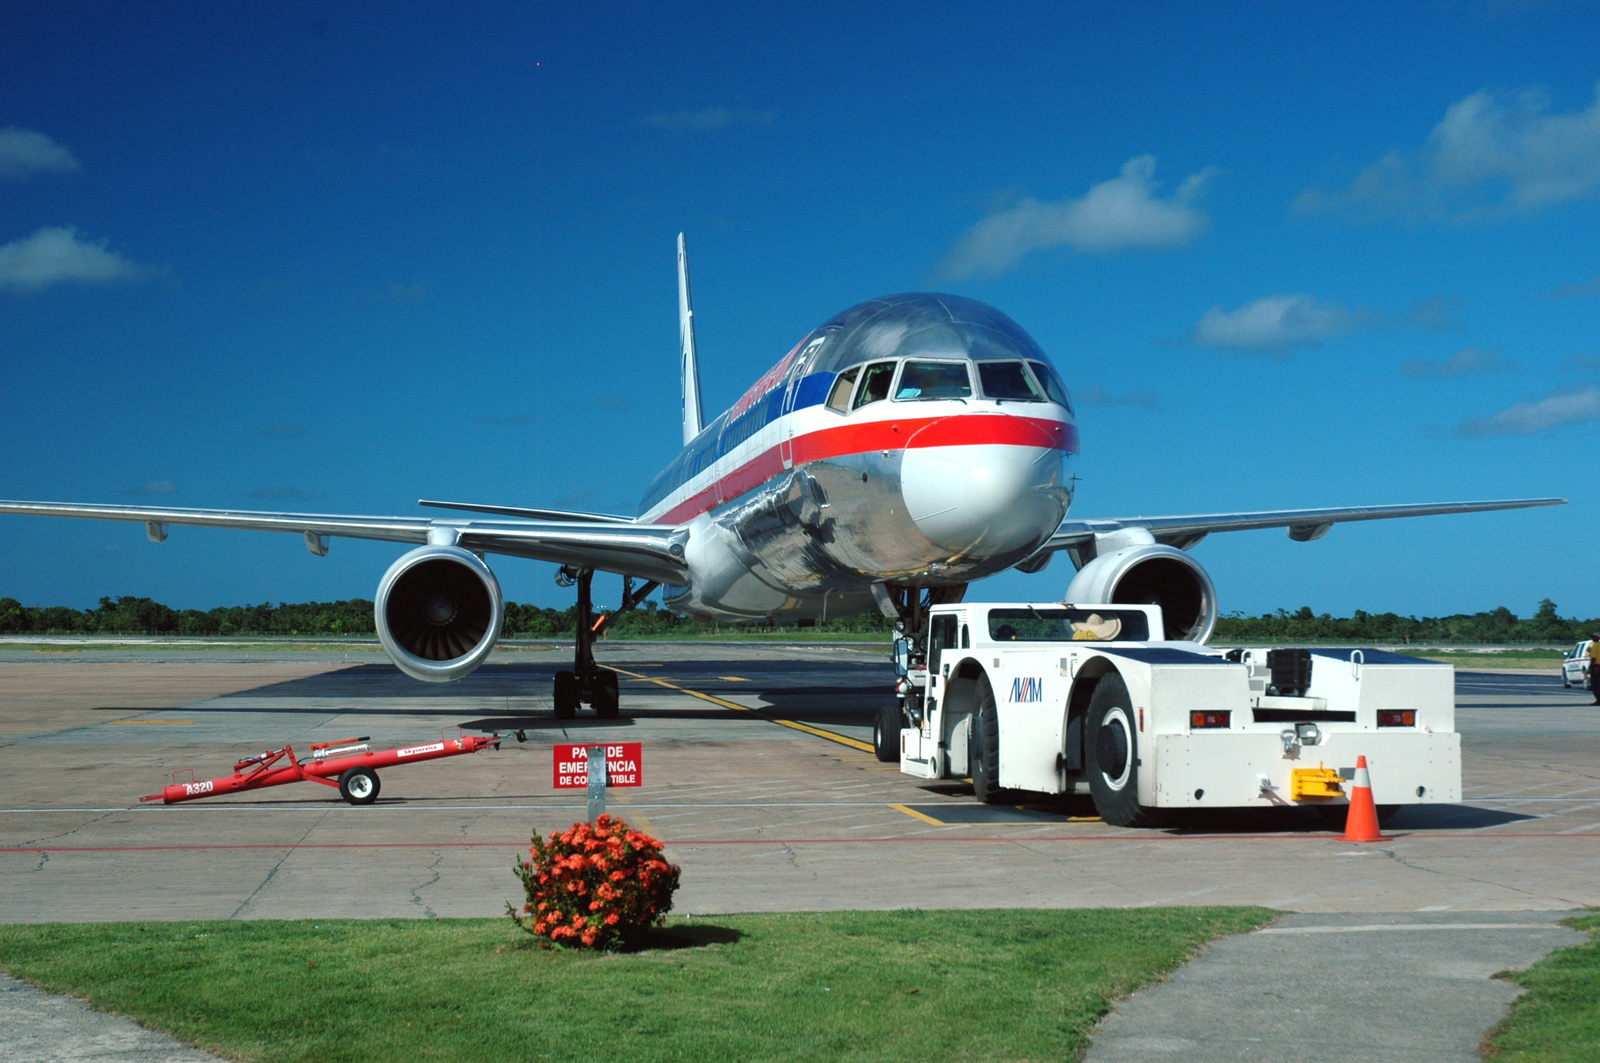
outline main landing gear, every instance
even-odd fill
[[[592,652],[593,642],[616,617],[640,604],[660,584],[649,580],[635,591],[632,577],[625,577],[623,598],[620,609],[594,618],[591,588],[594,569],[564,566],[555,574],[558,585],[577,587],[575,656],[573,669],[558,671],[554,676],[553,699],[555,716],[559,719],[574,719],[580,704],[588,703],[600,719],[615,719],[619,712],[618,676],[615,671],[598,667]]]

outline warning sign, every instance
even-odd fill
[[[642,785],[642,742],[605,745],[605,750],[608,787],[637,787]],[[558,744],[553,747],[554,788],[586,788],[588,784],[588,756],[590,747],[582,744]]]

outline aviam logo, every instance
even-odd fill
[[[1017,677],[1013,681],[1009,700],[1014,703],[1035,702],[1042,702],[1042,677]]]

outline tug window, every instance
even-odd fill
[[[945,649],[956,648],[957,616],[947,614],[934,617],[931,622],[928,646],[929,670],[935,674],[939,672],[941,651]]]
[[[1034,384],[1022,362],[1018,361],[980,362],[977,367],[984,396],[994,400],[1044,401],[1044,396]]]
[[[839,374],[833,385],[826,403],[827,407],[841,413],[848,412],[850,395],[861,367],[857,366],[850,368]]]
[[[862,380],[852,408],[857,409],[874,402],[887,399],[896,364],[892,361],[869,364],[862,374]]]
[[[900,382],[895,394],[896,400],[921,400],[965,398],[972,394],[970,382],[965,363],[908,361],[901,375]]]

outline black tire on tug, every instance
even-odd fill
[[[339,783],[340,793],[344,800],[353,805],[363,805],[375,803],[382,785],[375,770],[365,767],[356,767],[347,770],[340,776]]]
[[[881,762],[895,762],[899,760],[899,733],[903,719],[902,711],[898,705],[885,705],[880,708],[875,721],[873,736],[873,745],[876,758]]]
[[[554,675],[552,696],[555,718],[560,719],[570,719],[575,718],[579,702],[577,678],[572,671],[559,671]]]
[[[1156,811],[1138,804],[1138,765],[1135,713],[1124,681],[1118,673],[1105,674],[1096,686],[1087,711],[1087,742],[1091,794],[1097,810],[1107,824],[1123,827],[1144,827],[1156,825]]]
[[[599,719],[613,719],[618,717],[620,704],[619,696],[618,675],[614,670],[600,669],[597,676],[597,687],[592,705]]]
[[[991,685],[986,675],[981,675],[977,682],[976,705],[973,713],[969,749],[969,764],[975,795],[982,802],[988,804],[998,803],[1003,797],[999,786],[998,755],[999,750],[997,709]]]

